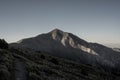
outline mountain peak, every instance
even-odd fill
[[[63,33],[65,32],[57,28],[56,28],[52,30],[51,33],[56,33],[54,32],[59,33]]]
[[[53,39],[60,39],[64,36],[65,32],[61,30],[56,28],[57,29],[55,29],[50,32],[52,36]]]
[[[56,31],[62,31],[60,29],[56,28],[52,30]]]

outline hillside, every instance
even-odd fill
[[[11,49],[5,50],[6,49],[1,49],[0,52],[0,57],[1,61],[0,64],[2,68],[0,68],[0,72],[1,76],[0,75],[0,80],[118,80],[120,79],[119,75],[117,75],[113,73],[104,71],[105,70],[99,69],[98,69],[90,65],[86,65],[81,63],[79,63],[72,61],[61,58],[56,57],[49,55],[46,53],[37,52],[33,52],[29,53],[28,51],[19,50],[15,49]]]

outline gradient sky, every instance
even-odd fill
[[[74,34],[88,41],[94,42],[105,43],[115,43],[120,44],[120,0],[0,0],[0,38],[3,38],[7,40],[5,41],[12,42],[17,41],[23,38],[25,38],[35,36],[39,34],[48,32],[54,29],[54,28],[58,28],[64,31],[73,33]]]

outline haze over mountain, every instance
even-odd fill
[[[120,43],[111,43],[107,44],[103,44],[105,45],[112,48],[120,48]]]
[[[119,69],[120,65],[120,53],[115,51],[112,49],[100,44],[96,43],[91,43],[79,38],[71,33],[65,32],[58,29],[55,29],[50,32],[45,34],[41,34],[35,37],[34,37],[23,39],[15,43],[12,43],[11,46],[15,48],[30,49],[37,51],[44,52],[45,52],[51,55],[64,58],[67,59],[75,61],[82,63],[89,64],[101,68],[99,67],[103,67],[107,69],[115,69],[115,68]],[[104,67],[105,66],[107,67]]]

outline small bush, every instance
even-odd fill
[[[55,64],[58,65],[59,63],[60,62],[56,59],[54,58],[53,57],[50,61]]]
[[[0,72],[0,80],[9,80],[10,76],[10,74],[7,70],[3,69],[1,69]]]
[[[29,75],[29,80],[41,80],[39,75],[38,75],[34,73],[30,72]]]
[[[4,39],[0,39],[0,48],[3,49],[8,49],[8,44]]]
[[[88,76],[88,74],[87,70],[83,69],[81,71],[82,74]]]
[[[44,59],[45,59],[45,57],[42,53],[41,58]]]

